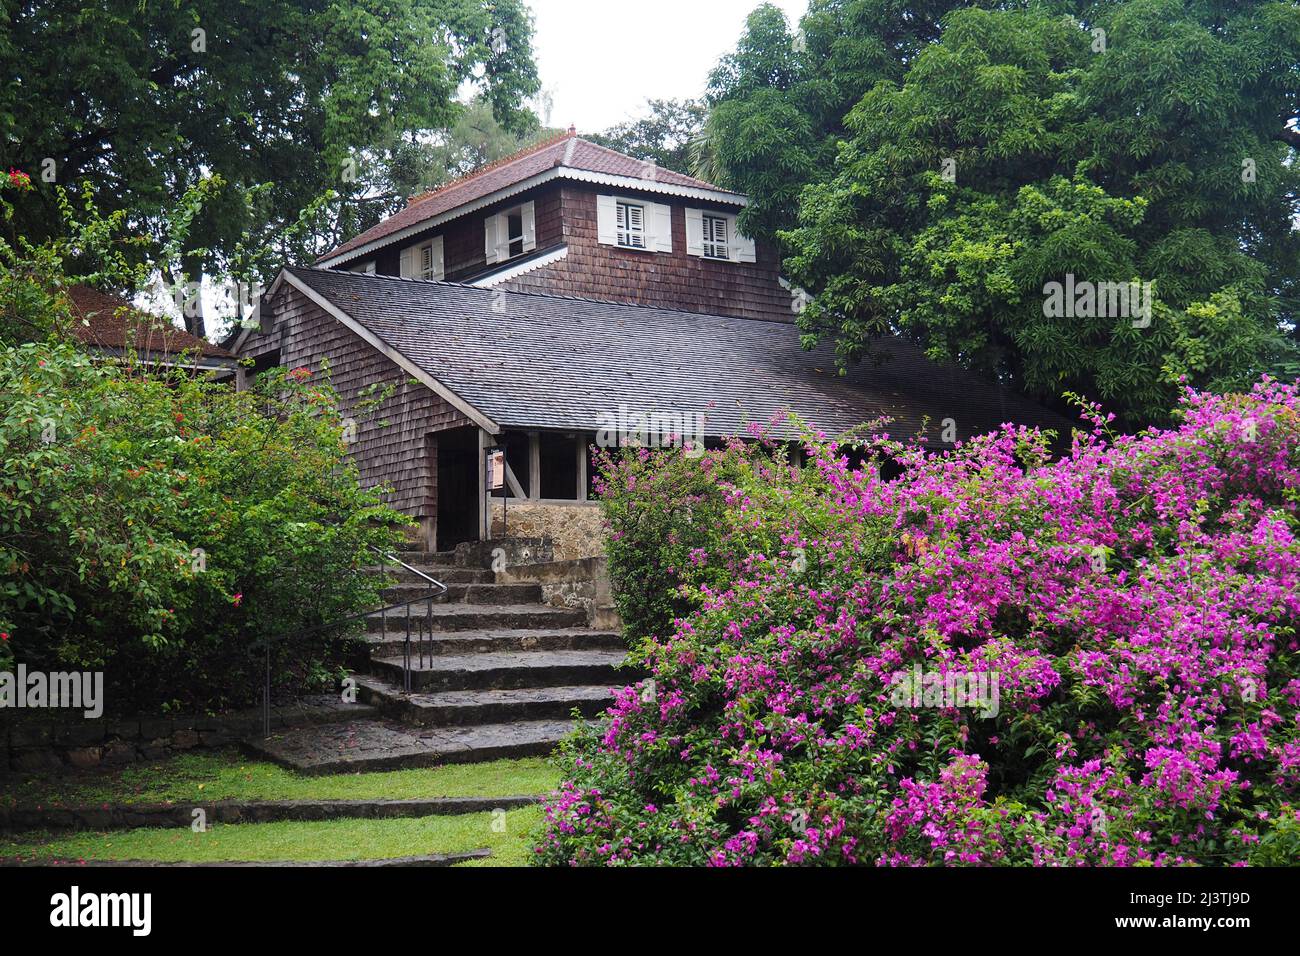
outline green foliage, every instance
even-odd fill
[[[165,376],[133,366],[101,367],[69,345],[30,343],[0,351],[0,595],[0,630],[9,634],[1,653],[40,669],[103,669],[111,708],[217,708],[254,703],[260,692],[263,653],[269,644],[277,690],[305,690],[331,682],[350,646],[347,630],[306,631],[378,604],[379,581],[358,572],[375,561],[369,547],[391,547],[405,519],[382,504],[379,491],[361,489],[355,467],[345,455],[341,420],[328,385],[282,375],[259,376],[257,389],[241,392],[180,372]]]
[[[221,176],[230,186],[195,222],[187,273],[220,271],[246,232],[274,235],[331,188],[339,194],[308,231],[283,239],[282,256],[302,261],[373,223],[402,203],[391,178],[393,159],[406,145],[452,125],[461,112],[457,94],[466,87],[484,94],[505,127],[516,130],[531,120],[519,102],[539,88],[532,57],[530,13],[520,0],[393,0],[345,3],[315,0],[268,4],[118,0],[73,5],[45,2],[4,4],[0,25],[0,62],[5,76],[18,79],[0,86],[0,168],[18,167],[32,175],[39,189],[19,210],[20,232],[40,242],[61,228],[53,184],[90,183],[102,208],[126,210],[154,241],[159,210],[211,172]],[[52,159],[53,183],[41,177]]]
[[[627,634],[638,640],[671,634],[676,619],[690,613],[696,606],[685,585],[697,581],[705,571],[692,564],[691,554],[717,534],[725,503],[719,481],[733,477],[748,453],[745,444],[737,443],[725,454],[710,452],[695,460],[678,450],[612,449],[599,451],[594,465],[600,470],[595,482],[608,532],[605,545],[613,586],[613,599]]]
[[[771,6],[755,12],[737,50],[714,72],[707,137],[726,184],[752,194],[741,227],[784,246],[789,279],[815,296],[799,321],[809,341],[830,336],[845,360],[868,353],[873,335],[906,333],[938,359],[958,361],[1052,403],[1068,389],[1102,400],[1131,424],[1155,420],[1173,404],[1179,376],[1207,388],[1240,388],[1264,371],[1286,376],[1298,362],[1279,329],[1293,328],[1300,297],[1300,169],[1295,162],[1295,64],[1300,61],[1300,8],[1290,3],[1231,4],[1166,0],[1011,5],[914,4],[829,0],[812,4],[797,36]],[[1069,276],[1086,283],[1150,283],[1150,323],[1123,313],[1051,315],[1044,312],[1048,286]]]
[[[647,114],[637,119],[614,125],[602,133],[588,136],[591,141],[642,160],[653,161],[661,167],[689,175],[693,174],[692,144],[701,133],[706,113],[704,105],[697,100],[649,99],[647,103]]]
[[[351,819],[227,825],[216,825],[198,834],[187,828],[141,829],[122,832],[61,834],[31,833],[7,836],[0,841],[0,862],[15,859],[28,861],[139,860],[209,862],[250,860],[289,861],[384,859],[436,853],[460,853],[487,848],[493,854],[488,859],[460,865],[526,866],[531,856],[528,833],[541,822],[541,810],[536,806],[507,811],[503,816],[485,813],[390,819]]]
[[[743,230],[755,238],[774,242],[778,230],[795,224],[802,186],[830,177],[847,113],[878,81],[901,81],[907,66],[925,45],[939,36],[939,18],[962,3],[897,0],[812,0],[797,32],[792,31],[780,9],[765,2],[751,14],[734,53],[725,56],[711,75],[707,103],[710,109],[700,153],[702,165],[716,168],[717,183],[747,194],[752,201],[740,217]]]
[[[559,783],[559,771],[544,756],[401,770],[309,776],[267,762],[252,760],[234,750],[228,751],[193,751],[155,762],[131,764],[70,782],[66,773],[18,773],[11,775],[0,795],[0,804],[14,807],[99,806],[105,804],[154,804],[167,802],[193,805],[198,801],[342,800],[415,799],[442,797],[511,796],[546,793]]]
[[[739,568],[771,561],[784,565],[805,565],[799,573],[812,581],[822,572],[785,547],[783,521],[799,517],[813,525],[821,524],[816,497],[825,491],[825,482],[818,471],[793,466],[786,446],[766,440],[759,442],[735,440],[695,458],[677,449],[624,449],[599,452],[597,488],[607,529],[606,544],[615,602],[627,634],[636,645],[671,635],[678,623],[708,602],[714,589],[728,582]],[[737,509],[737,488],[746,507]]]
[[[486,96],[477,96],[467,105],[449,129],[430,140],[405,143],[394,153],[391,171],[395,189],[399,195],[410,195],[434,188],[520,150],[534,142],[557,134],[559,130],[543,129],[539,120],[533,113],[525,111],[515,125],[507,126],[498,118]]]

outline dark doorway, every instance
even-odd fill
[[[437,550],[447,550],[464,541],[477,540],[479,519],[478,448],[477,429],[469,426],[437,433]]]

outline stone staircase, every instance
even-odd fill
[[[404,551],[397,556],[417,571],[397,568],[383,598],[388,606],[428,594],[429,586],[416,571],[447,585],[447,593],[430,610],[422,602],[411,607],[411,654],[408,666],[404,653],[407,624],[405,612],[370,615],[365,636],[371,653],[366,673],[355,674],[358,700],[377,709],[381,716],[324,727],[287,730],[264,740],[248,740],[247,744],[262,755],[306,773],[382,770],[548,753],[574,726],[573,712],[594,718],[612,702],[613,689],[634,680],[634,675],[616,670],[627,654],[619,629],[592,628],[583,607],[554,607],[544,603],[540,584],[524,582],[498,583],[483,545],[475,544],[450,552]],[[533,550],[548,556],[549,548],[514,548],[531,558]],[[427,621],[430,627],[417,642],[417,626]],[[409,670],[411,692],[403,691]]]

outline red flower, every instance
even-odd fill
[[[242,592],[236,594],[231,598],[232,602],[236,607],[240,606],[242,599]]]
[[[288,373],[290,377],[299,382],[304,381],[310,377],[311,373],[309,369],[305,367],[297,367]]]
[[[30,188],[30,176],[24,172],[11,167],[8,176],[11,185],[20,188]]]
[[[0,632],[0,641],[8,641],[10,636],[8,632]]]

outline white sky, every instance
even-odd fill
[[[643,114],[646,98],[688,98],[702,95],[708,74],[722,55],[735,49],[747,16],[762,0],[526,0],[535,15],[534,53],[542,86],[555,97],[549,125],[562,128],[574,123],[579,133],[593,133]],[[806,9],[808,0],[771,0],[786,13],[793,29]]]

